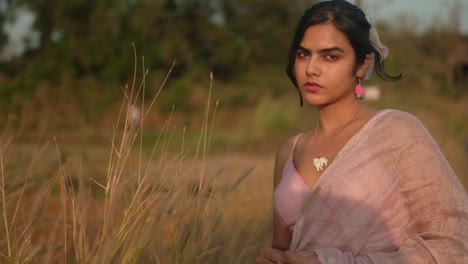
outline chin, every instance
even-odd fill
[[[328,104],[328,101],[324,100],[320,100],[320,99],[316,97],[318,96],[314,96],[314,98],[311,98],[303,97],[304,103],[305,104],[316,107],[322,106]]]

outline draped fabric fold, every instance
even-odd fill
[[[290,251],[315,251],[322,263],[468,263],[468,196],[437,144],[421,122],[409,113],[393,110],[385,110],[376,114],[346,145],[319,179],[310,198],[294,227]]]

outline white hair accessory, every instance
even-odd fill
[[[382,61],[387,57],[389,52],[387,47],[385,46],[381,43],[377,29],[373,26],[371,26],[369,33],[369,38],[371,42],[371,43],[374,47],[380,54],[381,55],[381,59],[380,60]],[[363,75],[362,79],[367,80],[371,77],[374,66],[375,59],[375,55],[373,52],[370,56],[370,61],[369,65],[366,70],[365,74]]]

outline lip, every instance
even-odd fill
[[[317,92],[322,86],[319,84],[315,82],[308,82],[304,85],[306,90],[306,91],[313,92]]]

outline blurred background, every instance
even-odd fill
[[[47,136],[54,136],[66,143],[98,143],[112,125],[120,105],[124,87],[133,83],[135,60],[138,67],[137,82],[146,68],[149,72],[145,81],[145,97],[148,101],[156,94],[171,66],[175,62],[173,69],[145,123],[145,139],[151,144],[152,136],[161,128],[174,107],[173,123],[190,131],[196,129],[204,112],[211,71],[214,75],[213,98],[220,101],[213,144],[213,150],[235,149],[257,153],[264,151],[275,151],[275,143],[314,124],[313,112],[300,110],[294,89],[284,73],[285,59],[295,24],[304,9],[316,1],[212,0],[160,0],[156,1],[136,0],[88,1],[0,0],[0,125],[4,127],[7,122],[21,124],[22,130],[19,137],[25,140],[36,140],[38,128]],[[407,78],[397,83],[386,83],[374,78],[364,84],[378,89],[378,97],[368,104],[378,108],[395,108],[411,112],[421,118],[436,138],[460,177],[468,177],[466,166],[468,142],[467,92],[468,78],[468,3],[458,0],[435,1],[363,0],[355,2],[369,15],[369,19],[379,30],[383,43],[390,48],[390,55],[385,66],[390,73],[405,73]],[[132,42],[137,54],[135,58]]]
[[[251,234],[261,226],[265,230],[253,244],[268,241],[270,232],[268,221],[271,199],[271,176],[276,148],[286,138],[313,127],[316,118],[313,109],[299,107],[298,97],[284,70],[288,48],[297,21],[304,10],[316,1],[294,0],[83,0],[52,1],[48,0],[0,0],[0,131],[14,131],[14,155],[21,158],[10,168],[14,171],[28,163],[26,156],[39,144],[55,141],[66,158],[78,156],[86,167],[85,174],[94,179],[105,178],[112,133],[126,92],[133,86],[144,87],[136,106],[149,105],[156,95],[156,101],[145,117],[140,144],[143,153],[149,153],[161,134],[170,129],[171,141],[166,150],[178,152],[181,144],[187,148],[197,146],[206,115],[207,102],[213,110],[209,154],[215,167],[222,166],[236,175],[239,168],[249,171],[255,168],[242,184],[233,202],[237,205],[225,212],[234,226],[243,226],[241,234]],[[464,186],[468,188],[468,43],[468,2],[460,0],[362,0],[353,2],[362,7],[379,31],[381,40],[391,51],[384,65],[390,74],[404,73],[407,77],[396,83],[384,82],[375,77],[366,82],[366,103],[378,109],[393,108],[409,112],[420,118],[436,139]],[[33,182],[39,183],[53,171],[54,155],[43,154],[44,159]],[[246,258],[255,256],[255,251],[244,251]],[[233,248],[243,248],[240,241]]]

